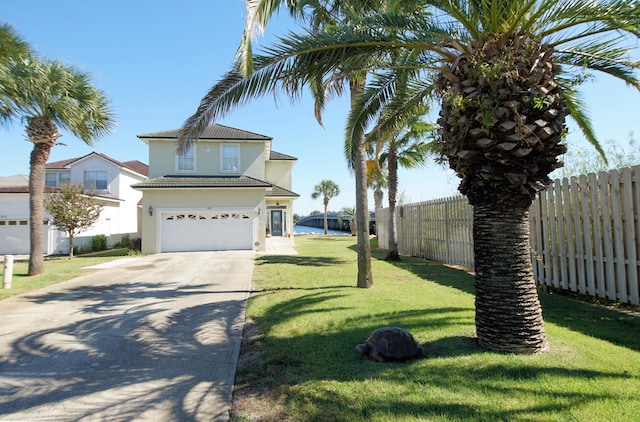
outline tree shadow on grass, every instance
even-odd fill
[[[258,395],[273,394],[284,403],[284,408],[300,408],[300,403],[305,402],[305,420],[358,420],[391,418],[398,420],[420,417],[429,420],[446,416],[458,420],[523,420],[533,416],[543,418],[578,409],[592,401],[618,400],[615,392],[587,392],[574,380],[589,379],[596,383],[606,380],[632,380],[636,375],[576,368],[567,368],[541,364],[540,357],[514,362],[507,357],[483,363],[483,358],[473,356],[491,353],[478,346],[473,338],[462,336],[444,336],[422,343],[427,351],[427,357],[402,363],[374,363],[358,356],[354,349],[355,345],[364,341],[373,330],[383,325],[399,325],[411,331],[426,327],[434,332],[463,320],[468,324],[468,308],[445,307],[427,310],[418,309],[372,314],[351,318],[337,325],[327,324],[322,331],[308,330],[302,335],[271,335],[271,331],[282,324],[283,320],[315,312],[332,312],[331,304],[321,305],[337,296],[330,291],[304,295],[272,305],[264,315],[254,320],[262,333],[256,342],[262,350],[239,367],[236,386]],[[536,397],[522,405],[494,406],[465,402],[466,391],[478,396],[490,395],[490,400],[513,400],[514,396]],[[364,393],[369,382],[373,389],[391,387],[388,394],[366,394],[357,400],[352,398],[361,388]],[[542,391],[534,383],[541,379],[543,383],[555,378],[559,382]],[[424,388],[424,393],[405,398],[404,392],[417,387]],[[640,398],[640,392],[633,396]]]
[[[263,292],[271,296],[263,303],[269,307],[259,316],[254,316],[257,334],[249,343],[250,353],[240,365],[235,385],[249,401],[258,397],[273,397],[259,404],[261,412],[275,405],[280,413],[261,420],[277,420],[299,417],[309,420],[384,420],[388,419],[515,420],[557,419],[561,415],[572,415],[594,402],[617,402],[624,398],[615,390],[585,388],[585,379],[596,384],[608,382],[635,382],[636,374],[560,366],[542,356],[524,357],[496,355],[479,346],[472,336],[439,334],[454,325],[464,325],[463,333],[473,326],[472,310],[467,307],[443,306],[433,309],[404,309],[388,312],[353,313],[353,317],[328,318],[320,324],[307,316],[349,311],[344,302],[337,308],[334,300],[358,288],[332,285],[324,287],[271,289]],[[354,350],[355,345],[364,342],[373,330],[382,326],[399,326],[412,332],[427,351],[427,358],[401,363],[378,364],[359,357]],[[400,271],[411,272],[424,280],[473,294],[473,275],[429,261],[407,258],[392,264]],[[466,400],[467,392],[486,399],[481,404]],[[288,319],[301,318],[288,333],[283,331]],[[556,322],[562,315],[550,310],[546,320]],[[640,401],[640,391],[635,391],[623,400]],[[304,414],[286,413],[291,409],[303,409]],[[503,401],[510,405],[495,406],[488,403]],[[378,388],[390,388],[386,394],[377,393]],[[426,332],[431,336],[427,341],[419,336]],[[424,393],[407,393],[416,387]],[[319,326],[310,330],[305,321]],[[377,250],[376,258],[383,254]]]
[[[302,266],[317,267],[330,266],[345,263],[346,261],[332,257],[312,257],[301,255],[292,256],[290,255],[264,255],[255,258],[255,265],[276,264],[284,264]]]
[[[582,302],[560,294],[550,294],[539,288],[539,295],[543,311],[543,316],[546,322],[552,323],[586,335],[604,340],[640,352],[640,337],[634,334],[640,332],[640,317],[611,309]],[[401,270],[408,271],[427,281],[454,288],[469,294],[475,294],[473,275],[461,270],[449,267],[442,264],[417,258],[403,256],[400,262],[387,262]],[[372,255],[379,259],[384,259],[385,251],[377,250]]]

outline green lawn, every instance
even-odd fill
[[[473,278],[464,272],[433,263],[407,258],[398,264],[382,261],[385,252],[374,250],[374,289],[356,289],[356,264],[355,239],[342,237],[298,236],[296,242],[297,256],[257,256],[253,280],[260,292],[252,294],[247,311],[249,325],[237,376],[234,398],[235,420],[352,421],[632,421],[640,415],[640,318],[576,301],[560,295],[541,293],[547,332],[551,347],[549,352],[534,356],[496,354],[478,347],[474,341]],[[354,351],[355,345],[363,342],[374,329],[383,326],[398,326],[409,330],[428,351],[428,358],[403,363],[381,364],[361,359]]]
[[[45,263],[44,267],[45,271],[43,275],[32,277],[27,276],[28,268],[28,262],[24,260],[14,262],[12,282],[12,289],[0,289],[0,300],[47,286],[54,283],[71,279],[76,277],[89,270],[83,269],[86,267],[110,261],[128,256],[130,252],[126,248],[122,248],[84,255],[79,255],[72,259],[68,259],[66,256],[52,257],[45,258]],[[3,268],[0,272],[0,280],[4,275],[4,264]]]

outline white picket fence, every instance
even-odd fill
[[[540,196],[531,207],[531,239],[534,274],[538,283],[584,294],[615,300],[623,303],[640,304],[639,258],[640,248],[640,166],[593,174],[554,181]],[[444,263],[473,268],[472,208],[464,197],[458,196],[401,206],[397,207],[398,243],[399,253]],[[389,208],[376,210],[376,219],[379,247],[389,249],[388,226]]]

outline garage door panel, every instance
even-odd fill
[[[203,212],[185,211],[168,214],[163,214],[161,220],[161,248],[162,252],[185,251],[246,249],[253,249],[253,227],[254,219],[250,214],[241,212]]]

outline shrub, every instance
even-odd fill
[[[100,234],[101,235],[96,235],[91,238],[91,249],[94,251],[99,251],[106,250],[107,248],[107,239],[106,235]]]

